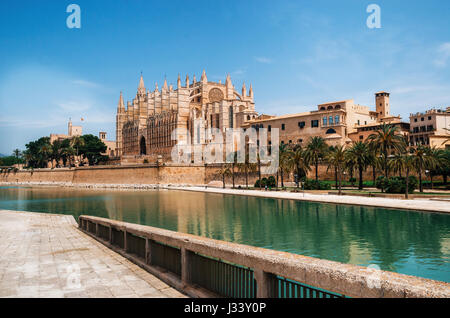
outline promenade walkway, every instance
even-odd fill
[[[338,204],[358,205],[374,207],[410,210],[425,212],[429,212],[450,213],[450,204],[442,200],[437,201],[435,200],[422,199],[406,200],[398,199],[355,196],[348,195],[344,196],[325,194],[298,193],[284,192],[250,190],[228,189],[195,186],[191,187],[167,186],[162,188],[177,190],[200,192],[222,194],[228,194],[259,197],[281,199],[286,199],[304,201]]]
[[[38,297],[42,298],[55,297],[82,297],[129,298],[133,297],[158,298],[187,297],[144,270],[77,229],[77,224],[72,216],[0,210],[0,297]]]

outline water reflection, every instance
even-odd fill
[[[285,251],[347,263],[363,265],[378,264],[382,269],[445,281],[450,281],[450,215],[411,212],[353,206],[343,206],[317,203],[176,191],[127,191],[85,190],[61,188],[10,188],[0,188],[0,208],[5,209],[70,214],[76,217],[82,214],[93,215],[142,224],[228,241]]]

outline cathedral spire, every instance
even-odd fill
[[[168,86],[166,78],[165,77],[164,82],[162,90],[167,91],[168,90]]]
[[[205,70],[203,70],[201,77],[201,82],[204,84],[208,83],[207,82],[207,78]]]
[[[119,102],[118,104],[118,108],[119,112],[124,111],[125,109],[124,103],[123,96],[122,92],[120,92]]]
[[[242,88],[242,96],[243,98],[247,96],[247,92],[245,83],[244,81]]]
[[[228,73],[226,79],[226,84],[224,85],[228,86],[232,86],[231,79],[230,75]]]
[[[197,81],[196,82],[196,77],[194,73],[193,78],[193,83],[194,85]]]
[[[141,73],[138,89],[138,92],[141,94],[145,94],[146,91],[144,82],[142,72]]]
[[[186,75],[186,87],[189,88],[190,82],[189,75]]]
[[[158,84],[156,81],[155,86],[155,92],[158,92],[159,90]]]
[[[250,84],[249,95],[249,97],[253,99],[254,95],[253,91],[252,84]]]
[[[181,81],[180,74],[178,74],[177,85],[177,89],[181,88]]]

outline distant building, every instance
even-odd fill
[[[107,147],[107,149],[105,153],[103,153],[103,155],[107,155],[111,157],[115,157],[117,156],[116,141],[111,141],[107,140],[107,133],[105,132],[99,132],[99,138]]]
[[[56,140],[63,141],[61,140],[69,139],[75,136],[81,136],[82,134],[82,126],[73,126],[71,119],[69,119],[68,126],[68,131],[67,135],[65,134],[50,134],[50,143],[52,143]]]
[[[423,145],[427,145],[431,147],[444,148],[450,148],[450,141],[447,140],[450,138],[450,107],[447,107],[446,110],[434,109],[429,110],[424,113],[410,114],[410,143],[412,146]]]
[[[400,122],[400,117],[390,115],[389,93],[385,92],[379,92],[375,94],[376,111],[372,111],[369,107],[355,104],[353,99],[330,102],[318,105],[316,110],[297,114],[277,116],[273,116],[263,115],[249,121],[242,126],[245,128],[252,127],[257,129],[266,127],[269,131],[274,128],[279,128],[280,144],[295,144],[306,145],[309,139],[315,136],[323,137],[329,145],[342,145],[361,140],[361,135],[366,139],[366,134],[359,134],[357,132],[373,127],[371,133],[380,126],[382,122]]]
[[[70,139],[76,136],[82,136],[82,126],[74,126],[72,123],[71,119],[69,119],[68,126],[68,133],[66,134],[50,134],[50,143],[52,143],[57,140],[60,141],[67,140],[65,139]],[[116,141],[111,141],[107,140],[107,133],[105,132],[99,132],[99,139],[107,146],[107,150],[103,154],[108,156],[113,157],[117,156],[116,143]]]

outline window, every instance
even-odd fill
[[[281,141],[282,146],[284,143],[284,141]]]
[[[323,126],[327,126],[327,117],[323,117]]]
[[[303,128],[305,127],[305,122],[304,121],[302,122],[298,122],[298,127],[302,129]]]
[[[229,108],[229,127],[232,128],[233,128],[233,108],[231,105]]]
[[[334,134],[337,132],[333,129],[328,129],[326,132],[326,134]]]
[[[359,136],[359,139],[362,140],[365,138],[363,136]]]
[[[422,116],[421,121],[424,121],[424,117],[423,118]]]
[[[319,121],[317,120],[312,120],[311,123],[311,127],[319,127]]]
[[[360,125],[360,120],[359,121],[358,119],[357,124]]]
[[[339,124],[340,120],[339,119],[339,115],[336,115],[335,118],[335,124]]]
[[[271,132],[271,125],[268,125],[268,131]]]
[[[285,130],[285,124],[282,124],[282,130]]]
[[[428,116],[428,120],[431,120],[433,118],[430,116]]]
[[[417,122],[417,118],[414,118],[414,122]]]
[[[263,123],[262,125],[261,123],[259,128],[264,128]]]
[[[302,143],[303,141],[303,139],[298,139],[298,143]]]
[[[292,140],[289,140],[289,144],[292,144]]]
[[[333,116],[330,116],[329,119],[329,124],[332,125],[333,123]]]

